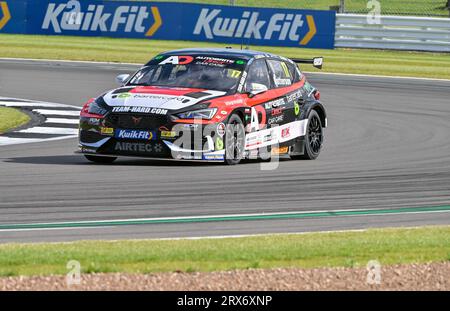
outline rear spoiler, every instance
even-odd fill
[[[311,59],[291,58],[291,60],[296,63],[312,64],[315,68],[322,69],[323,61],[323,57],[316,57],[312,59]]]

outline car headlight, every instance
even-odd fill
[[[88,111],[89,114],[104,115],[108,112],[107,108],[106,110],[102,102],[103,100],[98,98],[92,102],[89,106]]]
[[[209,109],[204,109],[191,111],[179,113],[176,116],[181,119],[193,119],[197,118],[206,119],[211,119],[215,114],[217,110],[216,108],[211,108]]]

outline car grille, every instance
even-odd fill
[[[131,129],[143,129],[147,130],[158,129],[159,127],[167,124],[168,120],[167,116],[150,115],[134,114],[110,114],[106,119],[108,126],[116,128]]]

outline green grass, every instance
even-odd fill
[[[192,240],[139,240],[117,241],[85,241],[69,243],[17,244],[0,244],[0,276],[67,274],[66,264],[70,260],[80,261],[83,273],[104,272],[127,272],[146,273],[164,271],[209,271],[235,269],[284,267],[346,267],[365,266],[369,260],[377,260],[383,265],[406,263],[440,262],[450,260],[450,226],[408,229],[376,229],[360,232],[312,233],[299,235],[271,235],[254,237]]]
[[[126,39],[59,36],[33,36],[0,34],[0,57],[9,57],[50,59],[99,61],[118,62],[143,63],[162,51],[190,47],[224,47],[228,44],[219,44],[199,42],[179,41],[168,41],[141,39]],[[450,54],[372,50],[349,49],[323,50],[292,48],[268,47],[257,46],[252,48],[290,57],[306,57],[325,56],[324,72],[354,73],[384,75],[415,76],[450,79]],[[302,68],[307,71],[315,71],[309,65]]]
[[[430,15],[443,16],[449,16],[448,9],[444,8],[447,0],[379,0],[381,4],[381,10],[382,14]],[[325,10],[329,10],[331,6],[339,6],[340,0],[235,0],[235,4],[238,6],[285,8],[312,9]],[[370,10],[367,8],[367,0],[345,0],[345,10],[349,13],[366,13]],[[230,5],[230,0],[155,0],[162,2],[182,2],[210,4]]]
[[[15,109],[11,108],[4,107],[0,107],[0,135],[10,129],[17,127],[26,123],[30,120],[29,116]]]

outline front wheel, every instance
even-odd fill
[[[320,118],[316,111],[312,110],[309,115],[307,123],[307,128],[304,143],[304,154],[297,156],[292,156],[293,159],[301,159],[312,160],[316,159],[319,155],[323,145],[323,130]]]
[[[229,165],[235,165],[239,163],[243,157],[245,145],[245,130],[244,125],[241,119],[237,114],[231,115],[227,125],[226,124],[225,141],[225,163]]]
[[[84,155],[86,159],[92,162],[97,163],[101,163],[106,164],[114,162],[117,158],[115,157],[104,157],[100,156]]]

